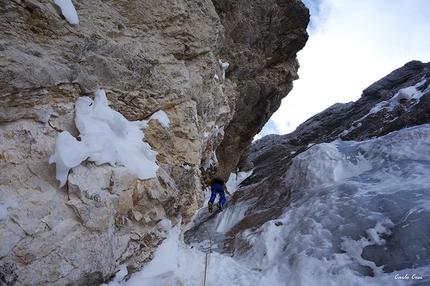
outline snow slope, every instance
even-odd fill
[[[383,137],[362,142],[340,141],[315,145],[295,158],[286,175],[285,186],[294,189],[292,202],[276,220],[268,221],[257,229],[249,229],[241,233],[242,237],[248,244],[248,251],[236,254],[232,257],[216,252],[222,250],[222,245],[213,244],[214,253],[208,254],[206,285],[403,285],[430,285],[430,225],[430,177],[428,173],[430,166],[430,125],[422,125],[391,133]],[[128,282],[121,282],[120,277],[109,285],[203,285],[205,274],[205,261],[209,243],[208,237],[189,246],[179,242],[179,228],[173,227],[168,237],[156,252],[155,257],[140,273],[134,274]],[[230,207],[205,224],[214,240],[220,237],[240,220],[241,209],[248,207],[239,204]]]

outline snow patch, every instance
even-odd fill
[[[219,58],[219,63],[221,67],[222,71],[222,79],[225,79],[225,72],[228,67],[229,67],[229,63],[228,62],[224,62],[220,59]]]
[[[228,231],[245,217],[245,212],[249,209],[245,207],[237,208],[239,207],[230,207],[226,209],[221,212],[223,213],[218,214],[215,220],[214,226],[215,232],[220,233],[225,233]]]
[[[191,170],[191,166],[185,163],[181,163],[181,164],[178,165],[186,170]]]
[[[19,205],[17,204],[19,203],[14,200],[8,199],[5,199],[3,205],[0,205],[0,220],[4,220],[7,217],[8,211],[7,209],[10,208],[14,209],[18,209]]]
[[[419,103],[422,96],[430,91],[430,86],[425,89],[424,91],[420,91],[418,88],[422,86],[426,81],[425,77],[424,79],[413,86],[408,87],[401,89],[394,95],[389,100],[380,102],[373,107],[368,113],[359,119],[353,122],[348,130],[344,130],[341,134],[341,136],[345,136],[349,133],[355,129],[360,128],[362,125],[361,121],[368,117],[369,115],[378,113],[379,112],[385,110],[390,112],[405,101],[409,102],[411,105],[415,105]],[[408,112],[410,108],[407,108]]]
[[[160,110],[156,112],[150,117],[150,120],[154,119],[159,121],[160,124],[164,127],[168,128],[170,121],[168,118],[167,114],[164,111]]]
[[[123,281],[125,276],[128,274],[127,267],[128,266],[124,264],[120,266],[120,271],[116,273],[112,281],[107,284],[104,283],[99,286],[114,286],[125,285]]]
[[[230,257],[225,256],[215,252],[206,254],[186,245],[179,239],[180,235],[180,222],[175,227],[168,229],[168,236],[158,248],[154,255],[154,259],[149,262],[140,272],[133,274],[129,280],[125,282],[119,281],[112,281],[108,286],[116,286],[125,285],[130,286],[153,285],[185,285],[190,286],[213,285],[268,285],[259,283],[261,273],[253,271],[239,264]],[[207,260],[207,269],[205,266]]]
[[[252,170],[248,172],[238,172],[237,174],[233,173],[231,173],[227,182],[226,183],[226,187],[228,191],[231,195],[235,193],[242,182],[252,174]]]
[[[224,131],[224,127],[222,126],[223,127],[219,127],[217,124],[214,129],[214,136],[217,137],[220,133]]]
[[[141,129],[146,128],[148,121],[138,121],[130,122],[126,119],[118,112],[110,109],[104,90],[99,90],[94,93],[95,97],[94,101],[88,97],[80,97],[75,104],[75,124],[80,133],[80,142],[67,131],[61,132],[56,138],[54,154],[49,158],[49,164],[56,163],[56,177],[60,182],[60,187],[64,186],[67,180],[69,170],[87,159],[94,162],[98,165],[108,163],[113,166],[117,164],[122,165],[137,175],[140,180],[155,178],[158,167],[156,163],[155,164],[157,152],[153,151],[148,143],[143,142],[144,134]],[[167,126],[168,120],[164,112],[157,112],[150,119],[158,119],[162,125]]]
[[[54,0],[54,3],[59,6],[63,15],[70,24],[78,24],[79,22],[78,16],[75,8],[71,0]]]

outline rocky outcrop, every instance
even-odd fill
[[[7,200],[17,201],[19,207],[7,209],[6,218],[0,221],[0,282],[7,285],[95,285],[108,280],[119,269],[119,265],[126,264],[130,274],[144,266],[165,236],[166,220],[184,225],[191,220],[195,211],[202,203],[201,178],[214,172],[224,177],[230,173],[254,136],[280,104],[280,100],[289,92],[297,75],[298,64],[295,55],[305,44],[307,37],[305,29],[309,19],[308,11],[300,1],[266,1],[263,7],[260,1],[212,1],[207,0],[177,1],[72,1],[79,17],[79,24],[70,24],[52,0],[2,1],[0,19],[0,206]],[[162,109],[171,122],[167,128],[153,120],[148,123],[144,139],[157,153],[158,172],[155,178],[141,181],[132,172],[121,166],[99,165],[86,161],[70,171],[66,186],[59,189],[55,174],[55,165],[48,164],[58,132],[67,131],[75,137],[80,134],[74,123],[74,104],[79,97],[92,95],[99,88],[104,88],[111,107],[130,121],[146,119]]]
[[[295,56],[297,52],[303,48],[307,40],[306,28],[309,17],[309,12],[300,1],[221,0],[213,0],[214,4],[225,30],[225,39],[220,48],[220,57],[226,59],[230,64],[227,74],[228,78],[235,82],[238,95],[232,120],[225,129],[225,137],[216,153],[220,162],[218,175],[227,179],[230,171],[234,170],[241,156],[248,151],[245,147],[251,143],[255,134],[259,132],[270,117],[280,106],[281,101],[292,89],[292,81],[298,78],[297,71],[299,65]]]
[[[430,122],[428,88],[430,81],[430,64],[417,61],[411,61],[370,86],[364,90],[359,100],[345,104],[336,104],[321,113],[314,116],[307,121],[291,135],[304,144],[324,142],[328,142],[337,139],[362,141],[374,137],[378,137],[403,128],[427,123]],[[419,93],[424,93],[421,97],[417,98]]]
[[[284,135],[268,135],[253,143],[250,153],[241,162],[243,168],[251,163],[254,165],[252,175],[243,182],[240,189],[233,196],[233,203],[239,201],[244,205],[248,201],[251,206],[245,214],[243,219],[230,230],[224,242],[226,246],[223,251],[230,253],[246,251],[246,245],[239,234],[246,229],[250,230],[255,229],[270,220],[276,219],[291,202],[290,197],[291,193],[299,190],[290,189],[285,187],[285,176],[293,158],[315,144],[340,140],[346,141],[350,140],[361,141],[385,135],[393,131],[422,124],[430,123],[430,63],[422,63],[418,61],[411,61],[365,89],[360,99],[355,102],[334,105],[304,122],[292,133]]]

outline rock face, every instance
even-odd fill
[[[237,84],[238,100],[236,101],[233,119],[225,129],[225,136],[217,153],[220,164],[220,176],[226,178],[230,170],[234,170],[241,156],[245,151],[242,146],[247,146],[251,143],[253,138],[263,127],[262,122],[267,122],[271,114],[279,108],[282,98],[292,90],[292,81],[298,78],[297,71],[298,65],[295,55],[297,51],[303,48],[308,38],[305,31],[306,24],[309,18],[309,12],[297,1],[224,0],[213,0],[215,7],[226,30],[225,34],[226,39],[220,49],[220,56],[226,59],[231,63],[227,73],[228,77]]]
[[[216,173],[224,178],[233,170],[254,136],[278,107],[282,98],[291,90],[293,80],[297,78],[298,63],[295,55],[307,41],[306,27],[310,17],[308,11],[300,1],[236,1],[183,0],[147,1],[72,1],[79,17],[79,24],[69,24],[52,0],[27,1],[3,1],[0,6],[0,206],[7,200],[18,201],[18,208],[9,208],[5,219],[0,221],[0,282],[6,285],[96,285],[108,280],[119,269],[119,265],[126,264],[130,273],[142,268],[165,237],[166,219],[175,224],[187,225],[202,202],[201,178]],[[74,104],[80,96],[91,96],[99,87],[105,90],[111,107],[131,121],[145,119],[162,109],[171,120],[168,129],[151,120],[144,132],[146,140],[158,154],[156,162],[160,167],[155,178],[142,181],[123,166],[97,165],[91,162],[85,162],[71,170],[65,187],[58,189],[58,182],[55,178],[55,166],[48,163],[58,131],[66,130],[74,136],[80,135],[74,124]],[[219,61],[230,64],[225,71]]]
[[[247,200],[252,207],[244,215],[244,219],[234,226],[229,232],[224,242],[226,246],[223,251],[230,253],[246,251],[246,244],[241,239],[239,233],[246,229],[255,229],[270,220],[277,218],[291,201],[290,196],[295,190],[285,188],[285,176],[293,158],[315,144],[338,140],[349,141],[347,140],[361,141],[385,135],[393,131],[422,124],[430,123],[430,63],[422,63],[418,61],[411,61],[365,89],[360,99],[355,102],[343,104],[338,103],[311,118],[302,124],[292,133],[284,135],[268,135],[253,143],[250,153],[241,162],[242,166],[247,166],[251,161],[254,166],[252,175],[242,183],[240,191],[236,192],[233,197],[233,203],[239,201],[245,205]]]

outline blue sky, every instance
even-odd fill
[[[308,26],[308,31],[317,29],[316,28],[316,24],[314,20],[317,16],[319,17],[324,15],[320,15],[321,11],[320,6],[321,5],[323,0],[302,0],[302,1],[311,12],[312,14],[312,18],[311,16],[310,22]]]
[[[308,27],[309,39],[303,50],[298,53],[300,65],[299,73],[300,79],[295,81],[293,90],[283,101],[279,110],[275,113],[257,138],[262,135],[271,134],[284,134],[292,132],[301,123],[335,103],[354,101],[358,99],[365,88],[397,68],[412,60],[430,62],[430,0],[304,0],[305,5],[310,9],[311,17],[311,22]]]

